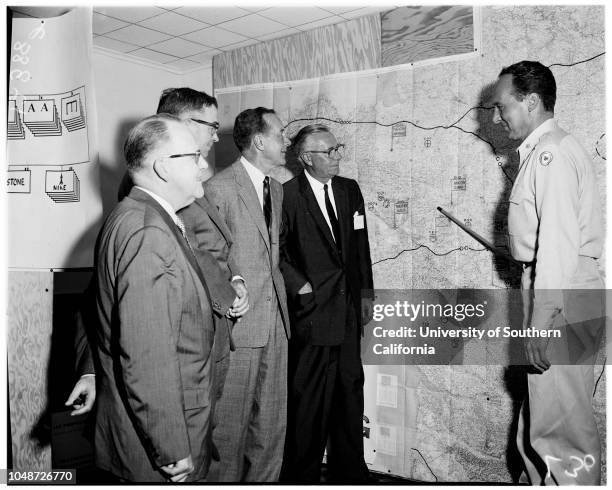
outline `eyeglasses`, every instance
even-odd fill
[[[192,157],[195,164],[198,165],[201,157],[201,152],[202,151],[198,150],[197,151],[190,153],[177,154],[169,155],[161,157],[159,158],[168,158],[172,159],[186,157]]]
[[[332,147],[326,150],[306,150],[302,153],[317,153],[326,154],[331,159],[343,158],[345,153],[345,144],[339,144],[334,147]]]
[[[200,119],[190,118],[193,121],[199,124],[207,126],[211,128],[210,132],[212,136],[213,135],[216,134],[220,127],[220,124],[217,122],[213,122],[213,123],[201,120]]]

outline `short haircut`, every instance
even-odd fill
[[[193,111],[200,110],[204,107],[208,107],[213,106],[217,109],[218,105],[216,98],[208,95],[204,92],[197,91],[190,88],[185,87],[181,88],[170,88],[163,91],[158,104],[157,113],[165,113],[179,116],[188,111]]]
[[[290,152],[298,158],[299,158],[303,150],[307,137],[313,134],[322,133],[331,133],[330,129],[324,124],[312,124],[303,127],[299,130],[297,134],[293,136],[291,140],[291,144],[288,150]]]
[[[253,137],[259,133],[265,134],[269,129],[269,127],[263,116],[269,114],[276,114],[274,110],[262,107],[256,107],[258,108],[244,110],[236,117],[233,130],[233,139],[239,151],[242,152],[250,147]]]
[[[521,100],[527,95],[531,93],[537,93],[542,101],[544,109],[553,113],[556,100],[556,83],[551,70],[540,63],[535,61],[521,61],[510,66],[503,68],[498,76],[511,75],[516,97]]]
[[[173,115],[163,113],[147,117],[134,126],[129,132],[124,145],[124,155],[128,171],[131,174],[142,167],[143,162],[150,152],[154,150],[161,144],[169,140],[170,123],[175,122],[183,124],[179,118]]]

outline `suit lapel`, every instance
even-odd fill
[[[271,176],[270,181],[270,190],[272,209],[272,216],[271,229],[273,230],[272,237],[278,237],[280,232],[280,228],[282,217],[282,185],[275,180]]]
[[[240,196],[258,229],[270,254],[270,248],[269,233],[265,221],[262,208],[252,181],[242,163],[239,160],[233,164],[233,167],[236,181],[238,185],[238,192]]]
[[[156,210],[168,227],[171,232],[175,237],[187,260],[197,274],[209,298],[210,296],[206,282],[202,272],[196,260],[194,253],[190,248],[185,238],[181,233],[179,229],[169,215],[159,203],[148,194],[134,187],[128,196],[138,201],[144,202],[151,207]]]
[[[334,240],[329,226],[323,214],[312,189],[304,172],[298,176],[300,184],[300,188],[303,199],[306,201],[306,207],[313,218],[317,226],[333,250],[336,250],[336,244]]]
[[[228,244],[232,244],[231,234],[226,224],[220,215],[216,206],[208,200],[206,195],[202,198],[197,201],[203,209],[208,215],[223,237]]]

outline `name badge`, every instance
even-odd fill
[[[364,229],[364,215],[359,215],[357,211],[353,216],[354,222],[354,230],[357,230]]]

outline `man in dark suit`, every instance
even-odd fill
[[[278,245],[282,200],[282,185],[267,175],[272,169],[284,164],[286,144],[282,123],[273,111],[262,107],[243,111],[236,118],[233,132],[234,140],[242,156],[231,166],[218,173],[205,183],[205,193],[218,208],[233,237],[229,258],[236,263],[249,289],[250,309],[234,327],[233,334],[236,350],[230,354],[230,365],[223,393],[217,409],[220,415],[214,438],[220,454],[220,463],[213,463],[208,481],[237,482],[269,482],[278,480],[282,460],[286,423],[287,369],[287,341],[289,329],[285,287],[279,268],[279,252]]]
[[[65,404],[72,407],[71,415],[75,416],[90,412],[94,405],[96,396],[95,367],[94,360],[90,346],[91,339],[87,336],[92,334],[92,330],[96,320],[96,313],[95,296],[92,279],[86,290],[82,295],[82,300],[75,317],[75,337],[74,341],[75,361],[75,374],[79,376]]]
[[[208,270],[207,281],[210,287],[211,301],[215,310],[215,341],[213,349],[213,356],[215,363],[213,385],[214,398],[218,402],[223,391],[230,360],[230,350],[234,348],[231,330],[235,321],[249,310],[249,298],[245,282],[236,263],[228,254],[233,241],[232,234],[217,210],[206,194],[178,212],[185,225],[187,236],[192,245],[199,263]],[[196,142],[203,157],[206,157],[214,144],[219,141],[217,133],[219,127],[217,99],[203,92],[186,87],[163,90],[156,113],[168,113],[176,116],[186,123]],[[204,170],[203,181],[208,180],[213,174],[212,169]],[[224,415],[215,410],[213,427],[217,425],[218,418]],[[214,431],[212,439],[217,439]]]
[[[207,270],[207,280],[215,313],[215,341],[213,351],[215,365],[213,382],[215,399],[220,398],[229,364],[229,352],[232,347],[231,328],[234,321],[248,311],[249,306],[247,289],[235,263],[230,260],[229,251],[232,241],[231,233],[215,207],[204,196],[178,212],[185,225],[187,236],[195,252],[201,268]],[[214,143],[218,141],[217,131],[219,127],[217,101],[207,93],[184,87],[164,89],[158,104],[157,113],[166,113],[174,115],[185,122],[196,142],[203,158],[207,156]],[[91,411],[95,398],[94,366],[90,356],[84,328],[88,297],[84,294],[84,305],[77,320],[77,336],[75,344],[77,355],[76,371],[80,377],[65,405],[73,405],[73,416]],[[119,201],[128,195],[134,184],[127,172],[119,188]],[[211,168],[203,170],[203,181],[212,175]],[[218,267],[213,266],[216,260]]]
[[[320,478],[320,464],[329,438],[327,461],[331,477],[334,481],[355,482],[368,480],[368,471],[364,460],[362,430],[364,378],[360,355],[361,326],[371,320],[372,310],[371,291],[373,287],[370,255],[363,197],[356,181],[337,176],[344,149],[325,125],[316,124],[303,127],[292,140],[292,151],[304,165],[304,172],[284,184],[283,227],[281,238],[281,270],[286,283],[291,315],[292,334],[289,357],[289,409],[287,437],[282,479],[287,481],[318,482]],[[362,290],[369,290],[362,299]]]
[[[185,236],[183,223],[175,213],[203,195],[202,180],[205,163],[190,132],[178,118],[168,115],[157,115],[144,119],[130,131],[124,147],[127,166],[135,186],[124,200],[116,206],[105,222],[96,246],[96,274],[95,283],[98,320],[96,327],[96,352],[100,361],[95,430],[96,465],[120,479],[134,482],[199,481],[207,475],[211,454],[211,402],[212,350],[214,334],[213,309],[205,277]]]

